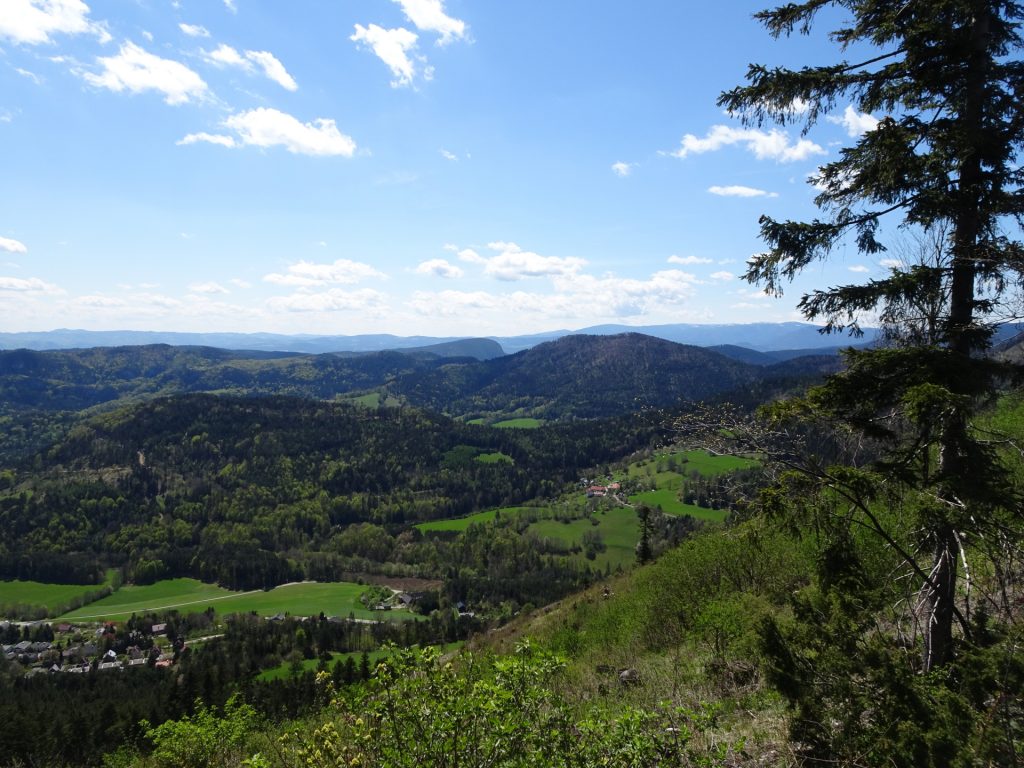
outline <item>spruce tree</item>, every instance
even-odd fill
[[[777,296],[790,279],[846,242],[870,257],[886,250],[885,237],[900,228],[940,234],[940,257],[893,269],[882,279],[812,291],[798,304],[806,319],[823,322],[827,330],[859,332],[864,320],[880,320],[892,330],[888,346],[848,354],[848,367],[810,397],[812,407],[875,441],[881,456],[873,468],[886,482],[907,484],[921,492],[920,555],[910,546],[901,550],[921,586],[924,670],[939,668],[953,658],[957,623],[967,635],[970,623],[957,606],[958,568],[966,539],[984,534],[997,508],[1014,507],[991,447],[977,438],[971,421],[1005,372],[984,353],[1024,279],[1024,251],[1018,235],[1024,215],[1021,162],[1024,145],[1024,64],[1020,61],[1022,5],[1006,0],[804,0],[755,15],[774,38],[814,33],[819,14],[841,19],[828,35],[840,51],[837,63],[794,70],[751,65],[746,84],[722,94],[718,103],[749,125],[803,121],[805,130],[826,114],[850,104],[880,121],[820,170],[812,182],[821,190],[815,201],[823,215],[809,222],[760,219],[766,251],[752,258],[745,278]],[[933,308],[939,307],[927,334],[915,333],[922,305]]]

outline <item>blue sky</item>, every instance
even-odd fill
[[[745,128],[714,105],[720,91],[741,83],[749,62],[794,66],[831,61],[837,54],[819,39],[771,40],[750,16],[763,3],[682,3],[677,0],[489,0],[0,0],[0,331],[58,328],[460,335],[515,334],[604,323],[741,322],[798,319],[793,309],[801,290],[879,276],[886,265],[840,249],[828,265],[814,266],[782,299],[770,299],[739,279],[749,255],[759,250],[757,217],[799,218],[814,215],[808,175],[874,122],[845,105],[802,136],[798,129]]]

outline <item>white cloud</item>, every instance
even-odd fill
[[[573,296],[575,301],[584,306],[600,306],[609,314],[616,317],[642,316],[665,306],[674,306],[686,303],[696,292],[695,286],[700,282],[692,273],[672,269],[655,272],[648,280],[641,280],[608,276],[599,278],[588,275],[581,275],[570,278],[556,278],[554,284],[559,291]]]
[[[715,185],[708,188],[709,193],[720,196],[749,198],[750,197],[778,197],[777,193],[770,193],[764,190],[740,185],[720,186]]]
[[[532,252],[522,251],[516,243],[493,242],[488,244],[488,248],[499,252],[498,255],[486,260],[485,274],[503,281],[516,281],[528,278],[547,276],[574,275],[586,264],[585,260],[575,257],[546,257]]]
[[[880,266],[892,269],[893,268],[898,268],[902,266],[902,263],[898,259],[886,258],[879,261]]]
[[[228,294],[230,291],[216,282],[210,281],[212,282],[198,283],[190,285],[188,290],[192,293],[201,294]]]
[[[810,108],[810,104],[804,100],[798,97],[791,102],[787,111],[792,115],[799,115],[806,114]]]
[[[233,137],[225,135],[213,134],[205,132],[200,132],[192,134],[188,134],[180,140],[175,143],[180,146],[201,143],[210,143],[230,148],[236,147],[237,145]]]
[[[417,274],[427,275],[431,275],[447,279],[454,279],[462,277],[464,273],[462,269],[456,265],[452,264],[445,259],[438,258],[425,261],[419,264],[415,270]]]
[[[185,34],[191,37],[201,37],[206,38],[210,37],[210,33],[206,28],[200,25],[193,25],[185,23],[179,23],[179,29]]]
[[[625,177],[630,175],[635,164],[620,161],[612,164],[611,168],[616,175],[620,177]]]
[[[272,53],[265,51],[245,51],[246,58],[259,66],[268,78],[287,90],[293,92],[298,89],[298,85],[282,64]]]
[[[439,292],[414,292],[409,304],[418,314],[434,317],[457,317],[464,316],[468,311],[475,310],[495,311],[507,306],[508,302],[506,298],[502,296],[481,291],[469,292],[448,290]]]
[[[380,292],[370,289],[361,289],[354,291],[346,291],[339,289],[332,289],[327,291],[316,293],[298,293],[281,297],[274,297],[268,300],[267,305],[272,311],[297,312],[316,312],[355,311],[373,314],[383,312],[387,307],[387,297]]]
[[[34,84],[39,85],[43,82],[42,78],[36,74],[28,70],[16,66],[15,70],[18,74],[32,81]]]
[[[675,255],[670,255],[667,260],[669,263],[683,265],[711,264],[712,260],[708,258],[694,256],[690,255],[682,257]]]
[[[482,264],[487,264],[487,259],[480,255],[475,250],[468,248],[457,251],[457,255],[461,260],[469,263]]]
[[[21,242],[17,240],[0,236],[0,251],[4,251],[10,253],[16,253],[23,254],[27,253],[27,247]]]
[[[446,290],[437,292],[418,291],[407,304],[417,314],[436,318],[491,319],[500,327],[507,324],[509,316],[535,327],[568,320],[591,323],[609,320],[639,317],[656,317],[667,322],[678,321],[682,317],[700,319],[688,305],[701,282],[695,275],[681,270],[670,269],[656,272],[646,279],[621,278],[610,274],[596,276],[579,272],[551,275],[551,291],[531,291],[519,290],[506,293],[495,292]]]
[[[86,33],[94,34],[103,42],[109,41],[110,37],[103,25],[92,21],[88,18],[89,8],[83,0],[4,0],[0,14],[0,38],[7,38],[14,42],[32,45],[50,43],[54,34],[65,34],[74,35]]]
[[[867,273],[871,271],[867,266],[861,265],[854,265],[849,267],[848,266],[849,271],[856,273]]]
[[[84,296],[76,297],[70,302],[75,306],[83,308],[110,309],[121,308],[127,306],[127,302],[121,299],[99,295],[86,295]]]
[[[439,150],[439,152],[443,158],[449,161],[458,161],[458,157],[453,153],[443,148]]]
[[[288,267],[287,274],[272,273],[264,276],[263,280],[270,283],[308,288],[333,284],[354,284],[369,278],[386,278],[384,274],[367,264],[344,259],[340,259],[328,264],[318,264],[305,261],[301,261]]]
[[[464,21],[450,17],[445,13],[442,0],[393,0],[401,6],[406,17],[421,31],[430,31],[438,33],[440,37],[437,41],[437,45],[444,46],[457,39],[462,39],[466,37],[467,28]]]
[[[116,56],[99,58],[98,62],[103,66],[102,74],[84,73],[83,76],[90,84],[117,92],[127,90],[133,94],[153,90],[164,94],[165,102],[173,106],[207,98],[208,87],[198,74],[179,62],[162,58],[147,52],[133,43],[125,42]]]
[[[235,49],[231,46],[222,43],[212,52],[204,52],[206,59],[212,63],[225,66],[235,66],[251,72],[253,66]]]
[[[718,271],[711,274],[709,278],[716,280],[727,281],[735,279],[735,275],[733,273],[726,271]]]
[[[291,115],[272,108],[262,107],[234,115],[223,121],[225,127],[235,131],[238,135],[237,144],[263,147],[284,146],[289,152],[314,156],[337,156],[352,157],[356,149],[355,140],[339,131],[333,119],[319,118],[310,123],[303,123]],[[182,142],[209,141],[227,146],[233,146],[224,140],[230,137],[193,134],[194,138],[190,141],[188,135]]]
[[[842,116],[836,116],[832,115],[825,117],[829,122],[843,126],[850,137],[858,137],[863,134],[874,129],[880,121],[868,113],[859,113],[852,105],[848,105],[845,110]]]
[[[264,75],[287,90],[296,91],[298,86],[295,80],[287,71],[282,63],[271,53],[267,51],[261,51],[245,50],[244,55],[229,45],[221,43],[213,52],[203,51],[204,58],[209,62],[218,66],[227,66],[236,67],[252,74],[258,66]]]
[[[30,278],[26,279],[0,276],[0,291],[19,293],[30,293],[35,294],[58,295],[66,292],[57,286],[46,282],[38,278]]]
[[[237,278],[235,278],[228,281],[233,285],[239,288],[243,289],[247,289],[252,287],[251,283],[245,280]]]
[[[684,158],[691,154],[700,154],[713,151],[736,144],[742,145],[759,159],[771,159],[781,162],[792,162],[806,159],[813,155],[823,155],[827,152],[819,145],[806,139],[800,139],[793,145],[789,136],[780,130],[765,131],[754,129],[740,129],[722,125],[716,125],[711,128],[706,136],[702,138],[687,133],[682,139],[680,148],[670,153],[673,157]]]
[[[234,14],[237,14],[237,6],[235,0],[222,0],[227,10]]]
[[[371,23],[368,28],[356,23],[355,33],[348,38],[353,42],[365,44],[388,66],[395,78],[391,83],[392,87],[409,86],[416,75],[416,63],[409,53],[415,49],[418,38],[416,34],[404,28],[386,29]]]

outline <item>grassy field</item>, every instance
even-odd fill
[[[43,606],[50,612],[55,612],[66,606],[76,598],[82,597],[91,592],[102,590],[104,585],[66,585],[14,580],[0,582],[0,607],[7,605]]]
[[[695,471],[704,476],[713,476],[737,470],[750,468],[757,466],[758,462],[754,460],[740,457],[724,455],[712,455],[705,451],[693,450],[675,454],[686,459],[686,463],[681,465],[681,471],[687,473]]]
[[[642,492],[629,497],[631,504],[644,504],[652,508],[660,508],[666,514],[678,516],[688,515],[701,520],[717,522],[723,521],[727,515],[727,510],[715,510],[684,503],[678,499],[677,489],[662,488],[657,490]]]
[[[657,489],[634,494],[629,497],[631,503],[659,507],[668,515],[689,515],[695,518],[708,521],[721,521],[727,516],[725,511],[707,509],[679,501],[678,494],[687,475],[693,472],[710,477],[741,469],[757,466],[757,461],[739,457],[709,454],[705,451],[692,450],[658,455],[630,466],[625,474],[628,478],[645,480],[653,483]]]
[[[355,397],[351,399],[354,404],[374,409],[379,408],[381,404],[381,396],[379,392],[370,393]]]
[[[514,463],[514,460],[509,456],[501,452],[489,453],[481,454],[475,457],[475,461],[487,464],[503,463]]]
[[[630,465],[626,473],[628,477],[640,477],[677,475],[681,476],[694,472],[709,477],[740,469],[750,468],[757,465],[756,461],[740,457],[710,454],[705,451],[691,450],[657,455],[646,460]]]
[[[588,517],[567,522],[555,520],[541,520],[531,524],[527,530],[540,537],[556,540],[570,546],[578,545],[582,547],[583,536],[585,532],[595,530],[599,532],[606,549],[596,555],[595,559],[588,561],[582,552],[571,556],[583,562],[588,562],[595,567],[602,568],[609,567],[613,569],[630,565],[635,561],[635,547],[640,537],[638,516],[633,509],[622,507],[595,512],[594,516],[600,523],[595,527]]]
[[[84,599],[89,593],[98,593],[106,587],[112,586],[117,570],[110,569],[103,584],[79,585],[57,584],[15,580],[0,581],[0,609],[4,606],[36,606],[44,608],[50,615],[65,610],[74,601]]]
[[[545,424],[542,420],[531,418],[515,418],[496,422],[491,426],[498,428],[537,428]]]
[[[62,616],[66,620],[124,620],[132,614],[174,609],[182,613],[204,611],[210,607],[221,614],[252,612],[265,616],[287,613],[297,616],[318,615],[321,611],[328,615],[347,616],[351,613],[362,619],[406,620],[413,618],[411,614],[401,611],[379,612],[366,610],[358,601],[359,595],[366,589],[365,585],[350,583],[307,583],[284,585],[269,591],[236,592],[190,579],[172,579],[145,586],[125,586],[107,598]]]
[[[487,510],[462,518],[432,521],[418,524],[414,526],[422,532],[445,532],[452,531],[461,532],[465,530],[472,524],[481,524],[493,521],[499,514],[503,516],[512,516],[527,512],[540,512],[545,508],[533,507],[506,507],[506,508]]]

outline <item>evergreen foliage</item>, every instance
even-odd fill
[[[1019,670],[1014,662],[996,666],[980,660],[1007,653],[1019,632],[1014,611],[1002,609],[990,628],[988,610],[1007,603],[979,589],[1002,561],[1014,561],[1022,540],[1021,497],[995,435],[981,430],[977,415],[1012,371],[984,355],[996,326],[1011,316],[1024,278],[1024,248],[1016,238],[1024,212],[1021,160],[1024,138],[1023,6],[1003,0],[806,0],[756,15],[774,37],[812,33],[819,14],[834,10],[840,18],[829,37],[856,59],[796,70],[751,65],[747,84],[723,94],[718,103],[750,124],[803,120],[807,127],[845,101],[882,118],[813,178],[824,217],[807,222],[760,219],[767,251],[752,258],[746,278],[776,294],[803,269],[849,240],[868,257],[885,250],[881,226],[887,221],[925,233],[933,248],[879,280],[812,291],[799,302],[805,318],[825,321],[828,330],[858,333],[865,318],[879,317],[887,332],[883,347],[846,352],[847,368],[802,399],[774,406],[758,430],[733,429],[748,450],[756,445],[791,470],[763,500],[766,507],[821,542],[816,585],[795,600],[793,622],[766,620],[761,630],[773,680],[794,705],[793,735],[812,759],[848,764],[937,765],[967,764],[979,754],[1013,755],[1020,730]],[[1011,702],[1005,722],[993,729],[992,701]]]

